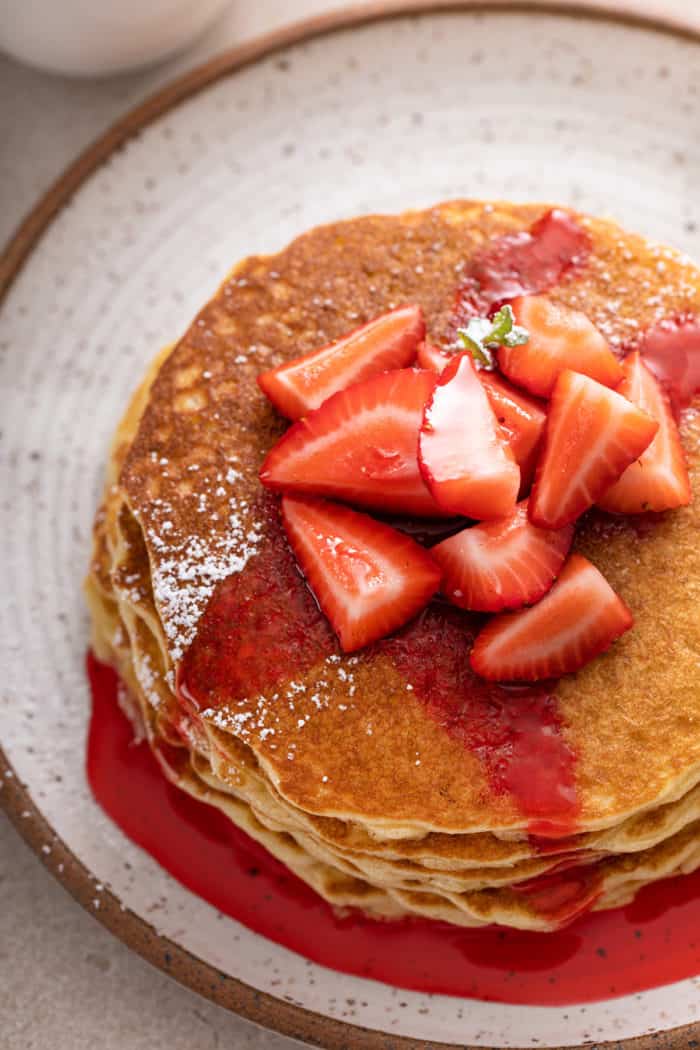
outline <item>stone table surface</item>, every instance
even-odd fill
[[[138,957],[82,910],[47,872],[0,813],[0,1044],[4,1050],[93,1050],[208,1050],[223,1047],[239,1050],[290,1050],[299,1043],[260,1029],[178,985]],[[185,54],[146,71],[102,80],[69,80],[40,73],[0,56],[0,243],[4,242],[30,207],[75,155],[122,113],[174,75],[197,64],[223,48],[302,17],[345,5],[321,0],[235,0],[220,22]],[[638,8],[687,16],[693,7],[688,0],[638,0]]]

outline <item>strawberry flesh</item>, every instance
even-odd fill
[[[527,485],[532,479],[536,463],[539,446],[543,436],[546,419],[545,406],[536,399],[516,388],[506,380],[492,372],[480,371],[479,377],[486,391],[491,406],[514,457],[521,469],[522,482]]]
[[[445,511],[434,499],[422,478],[417,461],[418,434],[425,404],[434,390],[436,379],[432,373],[414,368],[387,372],[352,386],[332,396],[318,409],[292,425],[268,454],[260,471],[260,480],[268,489],[300,495],[316,495],[340,500],[376,510],[426,517],[445,517]]]
[[[368,516],[337,504],[314,498],[301,499],[285,496],[282,500],[282,518],[289,542],[310,588],[337,635],[344,652],[355,651],[387,635],[405,623],[420,611],[439,587],[440,570],[427,552],[407,536]]]
[[[504,517],[514,510],[520,484],[520,470],[502,434],[486,393],[469,353],[455,358],[442,373],[426,405],[419,440],[419,460],[422,473],[436,501],[447,512],[481,520]]]
[[[514,347],[502,346],[498,352],[499,368],[511,381],[540,397],[549,397],[560,373],[566,368],[587,375],[606,386],[615,387],[622,378],[622,369],[604,337],[585,314],[568,308],[543,296],[527,296],[513,299],[511,305],[517,324],[528,330],[529,338],[526,343]]]
[[[292,421],[319,407],[329,397],[350,385],[387,370],[403,368],[413,362],[419,344],[425,335],[425,324],[422,309],[416,305],[408,305],[383,314],[338,340],[262,374],[258,378],[259,386],[279,411]]]
[[[479,376],[504,435],[516,461],[521,468],[523,485],[529,485],[535,470],[537,449],[543,433],[546,417],[545,408],[541,401],[518,389],[502,377],[492,372],[480,370]],[[433,371],[439,375],[455,356],[439,349],[427,341],[419,345],[417,360],[420,367]]]
[[[538,602],[551,587],[569,551],[573,539],[574,525],[569,525],[560,530],[547,530],[536,527],[528,520],[526,500],[519,503],[511,517],[466,528],[432,548],[431,553],[443,571],[442,592],[449,601],[463,609],[493,612],[516,608]]]
[[[469,662],[476,673],[491,681],[536,681],[577,671],[597,655],[607,650],[614,641],[633,625],[632,613],[595,566],[579,554],[572,554],[548,594],[534,606],[514,612],[500,614],[492,618],[477,636]]]
[[[678,430],[667,398],[657,380],[636,351],[626,358],[623,365],[624,377],[618,391],[659,423],[659,430],[651,443],[612,486],[597,501],[598,506],[610,512],[630,514],[651,511],[659,512],[687,505],[691,499],[691,488]]]
[[[659,427],[659,423],[624,397],[586,376],[567,370],[559,376],[552,396],[545,432],[544,444],[529,502],[529,517],[534,524],[544,528],[558,529],[574,521],[598,499],[644,451],[652,441]]]
[[[445,352],[434,345],[427,340],[423,340],[418,346],[416,364],[421,368],[440,374],[449,362],[453,355]]]

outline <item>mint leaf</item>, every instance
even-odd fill
[[[493,356],[483,343],[484,337],[490,330],[491,326],[487,318],[472,318],[466,328],[458,329],[458,336],[464,348],[470,353],[477,365],[486,370],[491,370],[496,367]]]
[[[478,317],[470,319],[466,328],[458,328],[458,336],[464,347],[471,354],[478,366],[486,370],[493,370],[496,366],[489,348],[504,346],[511,347],[523,345],[529,341],[529,332],[524,328],[516,324],[512,309],[507,303],[491,319]]]

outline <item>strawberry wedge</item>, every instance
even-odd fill
[[[636,351],[626,358],[623,365],[624,377],[618,391],[659,423],[659,430],[651,443],[636,461],[629,466],[618,480],[597,500],[598,506],[612,513],[639,513],[645,511],[663,511],[690,504],[691,488],[678,430],[667,398],[655,377]]]
[[[516,608],[538,602],[551,587],[569,551],[575,527],[570,525],[560,530],[540,530],[527,519],[527,500],[518,504],[514,514],[508,518],[469,527],[433,547],[430,553],[443,571],[442,592],[449,601],[463,609],[493,612]]]
[[[427,552],[407,536],[366,515],[321,499],[283,497],[281,505],[283,522],[289,542],[311,590],[338,637],[344,652],[354,651],[390,633],[405,623],[423,608],[440,585],[440,571]]]
[[[268,489],[299,495],[314,495],[337,499],[367,508],[422,517],[445,517],[445,512],[435,501],[422,478],[417,461],[418,435],[426,402],[434,390],[436,379],[432,373],[415,369],[402,369],[381,374],[333,395],[318,409],[291,426],[269,453],[261,467],[260,480]]]
[[[450,361],[452,355],[441,350],[427,340],[425,340],[419,344],[417,351],[417,358],[416,362],[419,367],[432,371],[439,375]]]
[[[530,481],[534,471],[538,447],[543,436],[546,419],[546,414],[542,402],[517,389],[504,379],[491,372],[481,371],[479,377],[486,391],[491,406],[514,457],[520,467],[524,480]]]
[[[479,377],[486,390],[489,400],[515,459],[524,475],[530,480],[535,464],[535,452],[543,433],[546,416],[543,403],[518,389],[501,377],[492,372],[481,370]],[[454,355],[448,354],[425,340],[418,348],[417,362],[420,367],[433,371],[439,375],[450,362]]]
[[[442,373],[426,406],[419,438],[419,460],[422,473],[436,501],[446,512],[482,520],[505,517],[514,511],[520,484],[520,470],[505,440],[470,355],[462,354],[455,358]]]
[[[470,658],[472,669],[481,676],[492,681],[534,681],[555,677],[578,670],[594,657],[607,650],[614,641],[632,626],[633,618],[629,609],[595,566],[579,554],[572,554],[548,594],[534,606],[511,613],[503,613],[492,618],[477,636]]]
[[[258,378],[259,386],[280,412],[289,419],[294,420],[317,408],[329,397],[350,385],[387,370],[403,368],[414,361],[419,344],[425,335],[425,323],[421,308],[416,305],[408,305],[379,316],[335,342],[262,374]]]
[[[568,308],[543,296],[524,296],[514,299],[510,304],[517,324],[528,330],[529,338],[523,345],[501,347],[497,353],[500,370],[513,382],[540,397],[549,397],[560,373],[567,368],[593,378],[605,386],[614,387],[622,380],[622,369],[603,336],[585,314]]]
[[[659,427],[659,423],[624,397],[586,376],[566,370],[560,376],[553,391],[545,432],[544,447],[538,463],[536,476],[529,502],[529,517],[534,524],[544,528],[558,529],[574,521],[598,499],[644,451],[651,443]]]

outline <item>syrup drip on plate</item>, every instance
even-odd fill
[[[545,934],[490,927],[473,931],[426,920],[376,921],[356,912],[340,915],[216,809],[185,794],[167,780],[146,743],[134,745],[132,727],[117,703],[117,678],[113,671],[90,656],[88,662],[93,704],[86,768],[95,799],[127,836],[153,856],[180,883],[250,929],[310,959],[344,973],[376,979],[401,988],[495,1001],[551,1006],[592,1001],[635,992],[694,976],[700,971],[700,872],[660,882],[643,890],[628,908],[585,915],[561,931]],[[591,879],[591,871],[571,869],[531,882],[525,889],[545,912],[567,918],[573,879]]]

